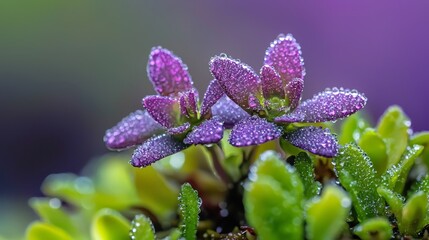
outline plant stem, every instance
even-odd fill
[[[206,146],[206,148],[211,156],[216,175],[224,182],[227,187],[231,183],[231,179],[230,177],[225,171],[220,161],[222,156],[223,158],[220,147],[216,144],[215,144],[211,146]]]

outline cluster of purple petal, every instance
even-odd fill
[[[193,82],[185,64],[169,50],[159,47],[152,48],[147,68],[148,76],[158,95],[148,96],[142,100],[143,109],[132,113],[106,132],[104,140],[108,148],[120,150],[139,145],[132,156],[131,165],[138,167],[147,166],[158,160],[182,150],[193,144],[211,144],[221,141],[225,128],[232,128],[229,141],[233,145],[239,147],[261,144],[282,137],[293,145],[318,155],[332,157],[337,154],[338,146],[336,138],[328,130],[315,127],[292,127],[291,123],[311,123],[331,121],[348,116],[363,108],[366,103],[366,97],[354,90],[328,89],[301,103],[305,72],[300,46],[291,35],[280,35],[269,47],[265,54],[264,62],[259,75],[248,65],[223,55],[212,58],[210,62],[210,70],[215,79],[211,81],[200,105],[198,92],[193,86]]]
[[[104,140],[108,148],[115,150],[123,150],[138,145],[131,159],[131,165],[138,167],[145,167],[158,160],[182,150],[193,144],[211,144],[219,142],[223,136],[224,128],[232,127],[235,123],[249,115],[226,96],[216,80],[211,80],[200,107],[198,91],[193,86],[193,82],[185,64],[169,50],[159,47],[155,47],[151,51],[147,68],[148,76],[158,94],[142,98],[143,110],[138,110],[132,113],[106,132]]]

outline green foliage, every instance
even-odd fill
[[[294,166],[302,181],[304,186],[304,193],[305,199],[309,199],[318,195],[320,191],[321,187],[321,183],[315,180],[315,178],[314,167],[312,159],[304,152],[300,152],[296,157]]]
[[[150,219],[144,215],[140,214],[135,216],[131,224],[130,236],[132,240],[155,240],[155,230],[153,225]]]
[[[358,142],[361,138],[361,136],[366,129],[369,128],[369,123],[362,117],[360,112],[357,113],[349,117],[345,120],[344,121],[341,127],[341,131],[340,131],[338,140],[340,144],[344,145],[351,142]]]
[[[91,235],[92,239],[97,240],[112,240],[125,239],[129,238],[129,232],[131,228],[130,222],[117,212],[113,210],[109,209],[103,209],[98,211],[94,217],[91,226]]]
[[[373,129],[369,128],[362,133],[361,137],[358,141],[358,144],[363,151],[367,154],[370,159],[377,174],[379,176],[387,170],[388,165],[388,161],[387,148],[385,143],[381,136]]]
[[[342,148],[337,156],[334,160],[336,169],[340,183],[349,193],[353,201],[353,206],[357,214],[358,220],[361,221],[374,217],[384,215],[384,203],[381,197],[377,194],[378,180],[374,169],[372,163],[362,150],[357,146],[353,144],[348,144]]]
[[[198,196],[198,192],[192,188],[192,186],[188,183],[184,183],[181,188],[179,198],[179,213],[181,221],[180,225],[181,237],[191,240],[196,238],[197,227],[199,219],[198,213],[200,212],[201,200]]]
[[[408,234],[413,235],[429,223],[428,213],[429,209],[428,202],[428,194],[424,192],[420,191],[415,193],[409,197],[402,210],[402,221],[400,227],[401,232]]]
[[[354,228],[354,233],[358,236],[363,240],[386,240],[391,239],[391,238],[393,234],[392,230],[391,225],[387,219],[385,218],[373,218],[365,221],[355,227]]]
[[[246,183],[244,195],[244,204],[246,217],[248,221],[256,230],[260,239],[301,239],[303,236],[303,204],[304,192],[303,185],[298,175],[292,167],[285,164],[277,154],[271,150],[262,154],[252,168],[248,182]]]
[[[57,240],[72,240],[73,238],[69,235],[62,229],[53,225],[47,223],[39,222],[35,222],[31,224],[30,224],[26,231],[26,239],[29,240],[50,240],[48,239]]]
[[[402,109],[398,106],[393,106],[388,108],[381,118],[379,122],[377,127],[377,131],[384,140],[386,144],[388,155],[388,166],[394,165],[399,161],[402,154],[405,150],[408,144],[409,136],[409,128],[411,124],[409,118],[403,113]]]
[[[308,238],[312,240],[327,240],[334,239],[339,236],[346,222],[345,221],[349,213],[351,205],[351,200],[343,190],[336,186],[332,185],[328,185],[323,191],[321,196],[317,197],[307,204],[307,209],[306,213],[307,217],[307,225],[306,230]]]
[[[386,185],[390,189],[395,191],[398,193],[402,193],[406,181],[410,170],[414,163],[417,157],[422,153],[423,147],[418,145],[414,145],[410,147],[407,147],[405,153],[402,155],[401,160],[389,168],[387,172],[383,175],[382,180],[384,185]]]

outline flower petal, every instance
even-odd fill
[[[213,117],[217,117],[220,121],[224,123],[225,128],[231,128],[237,123],[243,119],[249,117],[250,115],[234,102],[227,96],[223,95],[216,104],[213,105],[211,109]]]
[[[272,98],[273,97],[277,97],[283,99],[285,98],[284,84],[283,81],[280,76],[273,67],[272,67],[268,65],[264,65],[261,69],[260,71],[262,87],[263,94],[266,99]]]
[[[284,136],[285,139],[295,146],[308,151],[314,154],[326,157],[333,157],[337,154],[339,146],[336,137],[330,133],[329,129],[324,129],[317,127],[312,126],[300,128],[291,132],[286,133]]]
[[[303,91],[304,86],[304,82],[302,79],[298,78],[293,78],[286,86],[286,95],[289,100],[289,105],[292,110],[296,108],[299,104],[301,100],[301,96]]]
[[[233,128],[230,136],[229,141],[233,146],[240,147],[255,145],[261,144],[278,138],[281,136],[282,132],[281,128],[280,128],[273,123],[268,122],[266,119],[260,118],[256,116],[252,116],[245,119],[236,124]]]
[[[291,34],[286,35],[280,34],[270,45],[265,54],[264,63],[271,66],[276,70],[286,83],[291,81],[292,79],[297,78],[303,79],[305,73],[303,60],[301,56],[301,49],[299,45]]]
[[[223,90],[219,84],[218,80],[214,79],[210,83],[204,95],[203,101],[201,107],[201,116],[205,115],[209,112],[211,108],[224,94]]]
[[[164,48],[160,47],[153,47],[149,57],[149,61],[147,67],[148,76],[152,83],[157,93],[161,95],[166,96],[176,95],[180,92],[191,90],[193,83],[190,75],[187,70],[187,66],[176,56],[170,51]]]
[[[167,134],[163,134],[149,139],[136,149],[133,154],[130,163],[135,167],[145,167],[155,162],[156,161],[173,154],[185,149],[189,146]]]
[[[104,142],[109,149],[119,150],[123,149],[128,148],[141,143],[156,134],[162,133],[165,129],[158,123],[145,111],[141,110],[137,110],[129,115],[123,119],[116,125],[110,129],[106,131],[104,138]]]
[[[354,90],[348,90],[333,88],[332,90],[328,89],[316,95],[312,98],[303,102],[291,113],[282,116],[275,119],[276,122],[288,123],[297,122],[319,122],[332,121],[349,116],[350,115],[363,108],[366,104],[367,98],[362,94]]]
[[[180,98],[179,103],[180,101],[180,106],[181,114],[189,118],[194,117],[197,115],[198,91],[194,88],[193,89],[180,94]]]
[[[232,100],[245,109],[249,109],[248,102],[248,97],[252,94],[257,97],[260,97],[261,93],[260,84],[260,80],[258,76],[251,67],[245,64],[233,59],[226,57],[221,56],[217,56],[212,58],[210,62],[210,69],[214,77],[218,80],[220,85],[224,91]]]
[[[218,121],[216,118],[214,118],[207,120],[202,123],[198,126],[193,128],[193,129],[187,136],[184,140],[185,145],[186,144],[210,144],[219,142],[222,139],[224,130],[223,123]]]
[[[172,128],[181,125],[180,120],[179,122],[180,116],[180,110],[179,103],[176,99],[168,97],[160,96],[148,96],[143,99],[143,104],[150,116],[163,126],[167,128]]]
[[[185,132],[190,128],[191,124],[189,122],[185,122],[185,123],[177,127],[171,128],[170,128],[166,131],[170,134],[174,135],[181,134]]]

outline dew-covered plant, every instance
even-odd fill
[[[223,54],[212,58],[209,65],[215,79],[211,81],[200,105],[198,94],[184,63],[170,51],[160,47],[153,48],[149,56],[148,75],[158,95],[143,98],[143,108],[132,113],[106,132],[104,140],[108,148],[118,150],[138,146],[132,155],[125,153],[115,153],[90,162],[80,176],[72,174],[56,174],[48,176],[42,185],[42,190],[47,197],[30,199],[30,205],[42,219],[31,224],[26,231],[26,239],[133,239],[137,240],[156,239],[360,239],[366,240],[428,238],[429,212],[429,132],[413,133],[409,119],[398,106],[389,107],[374,127],[361,113],[351,115],[366,106],[366,98],[360,92],[338,88],[328,89],[301,103],[305,72],[300,47],[291,35],[280,35],[268,48],[259,76],[248,66]],[[331,121],[346,118],[337,123]],[[127,160],[136,168],[129,166]]]

